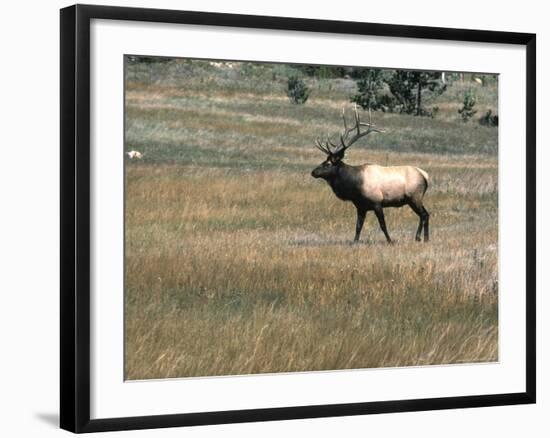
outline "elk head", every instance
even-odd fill
[[[342,110],[342,116],[344,127],[344,131],[339,137],[340,144],[333,144],[328,134],[324,143],[318,138],[316,140],[316,146],[319,150],[327,155],[326,160],[313,170],[311,174],[314,178],[322,178],[328,180],[337,175],[340,166],[344,157],[346,150],[359,139],[366,136],[372,132],[384,132],[375,128],[371,121],[371,115],[369,109],[369,123],[361,122],[356,105],[354,105],[354,112],[355,124],[348,128],[344,107]],[[362,127],[367,129],[362,131]]]

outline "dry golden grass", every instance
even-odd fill
[[[354,208],[335,199],[328,187],[304,175],[283,175],[271,170],[234,175],[231,171],[172,165],[128,165],[127,170],[126,239],[126,377],[130,379],[376,367],[487,361],[497,360],[497,219],[495,199],[478,194],[496,174],[495,168],[458,168],[463,181],[451,197],[436,189],[426,199],[432,214],[432,242],[423,245],[413,241],[417,217],[406,209],[387,210],[387,223],[398,244],[387,246],[372,215],[367,221],[362,244],[350,245],[354,223]],[[430,172],[445,181],[448,168],[432,168]]]
[[[355,147],[346,158],[348,163],[414,164],[428,171],[431,181],[425,200],[431,215],[431,241],[426,244],[413,241],[418,219],[408,208],[386,209],[386,221],[395,245],[387,245],[372,213],[368,213],[361,244],[352,245],[356,212],[351,204],[338,201],[324,182],[309,177],[310,170],[324,158],[311,145],[318,128],[340,130],[336,108],[347,102],[344,95],[327,106],[321,95],[303,107],[292,106],[283,98],[217,90],[205,94],[195,89],[134,84],[128,87],[126,148],[145,152],[144,161],[126,163],[125,264],[125,378],[140,379],[482,362],[498,360],[498,176],[496,156],[474,153],[457,155],[413,152],[400,146],[413,137],[435,149],[443,132],[450,149],[454,137],[483,150],[485,143],[496,142],[496,130],[475,127],[476,133],[466,132],[462,122],[448,122],[449,114],[439,121],[389,114],[375,114],[381,126],[390,127],[387,141],[381,136],[369,140],[370,148]]]

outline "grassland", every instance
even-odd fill
[[[307,105],[290,105],[275,68],[271,82],[252,72],[212,68],[208,75],[193,73],[184,62],[163,66],[164,75],[151,82],[142,77],[146,70],[129,72],[126,95],[126,149],[143,151],[145,158],[126,162],[125,249],[125,378],[138,379],[480,362],[498,360],[498,212],[497,129],[460,121],[456,111],[461,90],[476,85],[457,83],[435,102],[441,109],[435,119],[376,112],[375,121],[388,132],[368,138],[368,147],[356,145],[347,155],[347,163],[414,164],[428,171],[431,179],[425,202],[431,213],[431,243],[413,242],[418,218],[408,209],[386,209],[386,221],[395,245],[387,245],[373,215],[368,215],[360,244],[352,245],[355,220],[354,206],[338,201],[324,182],[310,178],[310,170],[325,158],[312,146],[315,136],[340,130],[339,110],[349,102],[349,89],[333,81],[316,82]],[[479,87],[479,110],[496,107],[496,86]]]

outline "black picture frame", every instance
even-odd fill
[[[536,123],[536,34],[365,23],[292,18],[102,6],[75,5],[60,10],[61,157],[61,223],[60,358],[60,427],[75,433],[262,421],[414,411],[536,403],[535,301],[536,273],[535,197]],[[526,184],[526,321],[525,392],[437,398],[307,406],[291,406],[280,408],[142,416],[138,417],[90,419],[90,140],[90,23],[91,19],[124,20],[163,23],[172,23],[266,29],[444,40],[449,41],[501,43],[519,45],[526,47]]]

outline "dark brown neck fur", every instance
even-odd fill
[[[342,200],[356,202],[362,198],[361,189],[363,182],[362,177],[361,166],[354,166],[348,165],[343,162],[339,162],[337,165],[337,171],[332,175],[326,179],[336,196]]]

